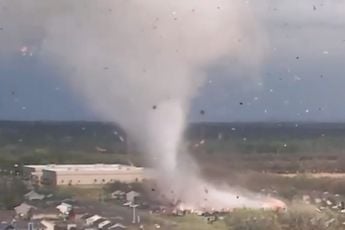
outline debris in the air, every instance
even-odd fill
[[[22,46],[20,49],[20,51],[22,55],[22,56],[26,56],[28,51],[28,47],[26,46]]]
[[[260,99],[258,97],[254,97],[254,101],[258,101]]]
[[[330,53],[326,50],[324,51],[323,52],[324,55],[326,55]]]
[[[106,70],[110,69],[106,66],[102,69]]]
[[[157,107],[158,106],[154,105],[153,104],[152,109],[156,110],[154,109],[157,109]]]
[[[272,93],[272,92],[275,90],[271,89],[268,91]]]
[[[268,113],[268,110],[266,109],[265,108],[264,113]]]
[[[124,142],[124,138],[121,136],[119,136],[120,141],[123,142]]]
[[[300,81],[301,79],[302,78],[297,75],[295,75],[294,78],[295,81]]]
[[[14,95],[15,95],[15,91],[11,91],[11,94]]]
[[[297,61],[300,57],[298,56],[296,56]]]
[[[314,5],[313,4],[313,9],[314,11],[317,10],[316,6]]]
[[[320,77],[321,78],[325,77],[321,74]]]
[[[243,105],[243,102],[238,103],[241,105]]]
[[[306,109],[305,112],[308,113],[309,113],[309,109]]]
[[[236,199],[239,199],[239,196],[237,194]]]
[[[287,144],[285,144],[282,146],[286,148],[287,146]]]
[[[205,114],[205,111],[204,110],[200,110],[200,114],[203,115]]]
[[[26,110],[28,108],[26,106],[22,106],[22,110]]]

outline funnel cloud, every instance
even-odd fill
[[[173,194],[169,198],[191,208],[207,207],[228,208],[241,206],[258,207],[262,206],[260,198],[243,197],[239,200],[227,189],[220,190],[209,185],[200,178],[196,167],[184,153],[182,136],[191,103],[206,80],[208,69],[217,66],[226,67],[229,60],[236,59],[239,66],[252,73],[240,81],[251,81],[259,67],[263,57],[264,37],[258,21],[249,6],[242,1],[228,0],[123,0],[79,1],[15,0],[7,1],[1,0],[1,7],[6,9],[0,19],[11,23],[14,27],[1,39],[8,44],[3,50],[1,58],[7,58],[15,52],[19,52],[24,56],[37,56],[39,60],[55,67],[74,91],[84,99],[88,106],[105,119],[118,123],[127,131],[129,138],[135,142],[158,171],[160,189],[167,194]],[[206,186],[209,194],[207,201],[197,194],[203,194]]]

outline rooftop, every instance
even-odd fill
[[[54,164],[49,164],[51,165],[26,165],[25,167],[39,168],[40,169],[54,171],[62,172],[66,172],[75,171],[73,172],[81,171],[85,172],[86,171],[94,171],[92,172],[99,171],[112,171],[117,170],[125,171],[142,170],[143,168],[128,165],[114,164],[62,164],[58,165]]]

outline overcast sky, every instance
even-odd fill
[[[208,74],[209,79],[194,101],[191,109],[190,120],[195,121],[345,121],[345,4],[343,0],[320,1],[302,0],[272,0],[260,1],[260,5],[254,0],[247,3],[253,7],[269,44],[266,51],[267,55],[255,82],[231,81],[226,79],[226,74],[242,74],[238,71],[231,73],[216,69],[210,70]],[[21,51],[10,59],[2,58],[0,64],[0,119],[15,120],[99,120],[100,118],[89,109],[87,104],[70,89],[61,79],[54,67],[42,62],[35,57],[35,53],[31,55],[29,50],[24,57]],[[0,20],[0,37],[4,35],[11,24],[2,25]],[[204,110],[206,115],[200,116],[200,110]]]

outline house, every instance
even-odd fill
[[[45,230],[54,230],[55,228],[55,223],[53,221],[43,220],[42,219],[41,223],[44,227]]]
[[[98,230],[99,228],[98,229],[99,224],[100,224],[105,221],[106,221],[106,219],[102,217],[102,218],[99,219],[93,222],[92,226],[97,228]]]
[[[117,223],[113,225],[108,228],[108,229],[115,230],[122,230],[127,228],[127,227],[119,223]]]
[[[90,217],[86,219],[85,218],[86,225],[90,226],[91,225],[92,225],[98,220],[102,219],[102,217],[98,215],[94,215]]]
[[[111,221],[107,220],[104,220],[98,224],[98,229],[108,229],[106,228],[112,226],[112,225]]]
[[[126,200],[129,202],[134,203],[136,199],[136,198],[140,197],[140,194],[139,193],[134,191],[131,191],[127,193],[126,196]]]
[[[45,197],[45,195],[41,194],[38,193],[32,190],[33,191],[31,191],[24,195],[24,197],[25,199],[30,201],[37,200],[43,200]]]
[[[22,218],[29,219],[31,216],[33,208],[33,206],[29,205],[24,202],[23,203],[19,205],[14,208],[17,216],[18,216]]]
[[[125,192],[118,190],[117,190],[112,193],[111,194],[111,198],[114,199],[118,199],[125,198],[123,197],[127,194]]]
[[[56,207],[61,213],[65,215],[69,215],[72,209],[72,205],[62,202],[61,204]]]

